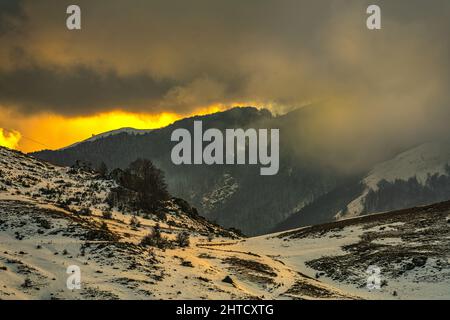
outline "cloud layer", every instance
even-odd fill
[[[430,4],[423,1],[378,1],[382,8],[383,31],[371,32],[365,28],[365,1],[330,1],[267,0],[257,1],[219,0],[215,1],[199,0],[184,1],[178,0],[137,0],[79,1],[82,11],[82,30],[77,32],[65,30],[66,1],[3,1],[0,19],[1,41],[0,58],[0,104],[17,107],[26,112],[50,111],[62,114],[87,114],[115,107],[152,111],[165,110],[178,111],[216,103],[252,101],[283,106],[295,106],[311,99],[321,99],[343,94],[365,94],[370,90],[376,97],[388,91],[416,90],[431,81],[448,81],[448,38],[450,6],[447,0],[437,0]]]
[[[44,0],[4,1],[0,6],[0,106],[27,115],[45,112],[66,116],[91,115],[115,109],[131,112],[157,113],[162,111],[189,114],[202,107],[217,104],[249,103],[270,107],[280,112],[312,102],[319,101],[330,106],[324,114],[311,125],[311,139],[318,145],[353,143],[360,148],[364,138],[375,150],[385,142],[405,144],[448,134],[450,71],[449,58],[450,2],[446,0],[423,1],[419,0],[376,1],[342,0],[307,1],[303,0],[133,0],[77,0],[82,10],[82,31],[68,31],[65,27],[65,9],[72,2]],[[365,26],[367,6],[376,2],[382,8],[382,31],[369,31]]]

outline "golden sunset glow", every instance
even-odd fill
[[[113,111],[85,117],[66,117],[48,114],[49,115],[38,115],[21,119],[13,127],[16,131],[10,132],[0,128],[0,145],[26,152],[30,152],[45,149],[58,149],[108,131],[126,127],[131,127],[137,129],[152,129],[164,127],[186,116],[201,115],[209,114],[223,110],[227,107],[220,105],[213,105],[200,109],[191,115],[162,112],[158,114],[135,113],[120,111]]]
[[[20,133],[16,131],[9,132],[5,132],[5,130],[1,128],[0,129],[0,146],[4,146],[10,148],[16,148],[18,144],[21,137]]]

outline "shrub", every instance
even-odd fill
[[[194,268],[193,267],[193,265],[191,261],[184,260],[181,262],[181,266],[188,267]]]
[[[167,239],[162,236],[159,225],[157,224],[150,233],[145,236],[144,237],[141,241],[141,245],[146,246],[150,246],[157,247],[161,249],[163,249],[171,247],[171,243]]]
[[[145,235],[141,241],[141,245],[146,246],[157,246],[158,239],[156,238],[155,238],[154,234],[150,233],[146,235]]]
[[[135,215],[133,215],[130,221],[130,226],[135,229],[140,227],[141,225],[140,221],[138,219]]]
[[[89,216],[93,213],[92,212],[90,208],[83,208],[79,210],[78,213],[79,215],[84,216]]]
[[[101,162],[97,169],[97,173],[98,173],[100,177],[104,178],[106,177],[108,173],[108,169],[106,164],[103,162]]]
[[[102,217],[105,219],[112,219],[113,216],[111,211],[109,210],[104,211],[102,213]]]
[[[108,225],[104,222],[102,222],[100,228],[101,230],[105,231],[109,231]]]
[[[179,247],[187,247],[190,245],[189,234],[186,232],[180,232],[182,233],[178,233],[176,240],[176,244],[177,243]]]
[[[38,223],[41,228],[47,229],[51,229],[52,227],[51,223],[47,220],[42,218],[43,219],[38,219]]]
[[[158,219],[162,221],[166,221],[167,220],[167,216],[165,212],[162,210],[157,210],[155,214]]]
[[[32,287],[32,282],[30,278],[26,278],[22,284],[21,286],[24,288],[28,288]]]

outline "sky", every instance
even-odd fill
[[[311,138],[317,145],[352,143],[372,145],[374,149],[390,140],[403,145],[419,139],[428,139],[448,134],[450,69],[449,60],[450,0],[399,0],[393,1],[335,0],[90,0],[0,0],[0,144],[27,152],[36,150],[60,148],[102,132],[123,127],[158,128],[186,116],[215,112],[237,105],[251,105],[282,113],[318,101],[332,106],[315,125]],[[66,28],[66,6],[77,3],[82,9],[82,30],[70,31]],[[374,31],[366,29],[366,8],[371,4],[379,4],[382,14],[382,29]],[[330,143],[330,135],[320,133],[325,131],[333,132]],[[354,138],[365,135],[364,141]]]

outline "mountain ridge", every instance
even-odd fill
[[[340,177],[335,171],[310,160],[301,161],[291,151],[301,152],[292,142],[291,136],[295,134],[295,119],[286,115],[274,116],[268,110],[251,107],[240,107],[205,116],[196,116],[179,120],[168,126],[141,136],[133,136],[122,133],[95,141],[84,143],[68,150],[44,151],[31,154],[38,158],[61,165],[71,165],[78,160],[89,162],[96,166],[103,162],[110,168],[123,168],[138,158],[148,158],[165,172],[169,189],[175,195],[186,199],[199,209],[202,215],[227,227],[236,227],[250,235],[267,233],[273,225],[285,219],[294,211],[334,187]],[[172,131],[178,128],[185,128],[191,132],[195,120],[202,120],[204,129],[215,128],[222,130],[229,128],[280,128],[280,172],[274,177],[261,177],[256,167],[249,165],[232,166],[228,165],[194,166],[176,166],[171,161],[170,155],[173,144],[170,138]],[[222,189],[228,178],[233,180],[234,189],[240,192],[227,192],[227,199],[218,197],[221,193],[217,190]],[[302,118],[303,113],[312,113],[315,108],[306,108],[293,112],[297,117]],[[278,188],[283,197],[275,197],[270,188]],[[214,200],[210,195],[215,195]]]

